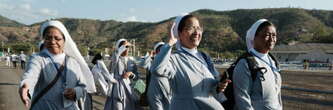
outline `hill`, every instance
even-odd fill
[[[199,48],[215,56],[220,53],[227,57],[236,55],[245,49],[244,37],[247,30],[255,21],[261,18],[265,18],[270,20],[277,26],[278,34],[278,44],[287,44],[292,42],[307,43],[333,43],[333,11],[319,10],[310,10],[294,8],[271,8],[267,9],[242,9],[227,11],[218,11],[206,9],[203,9],[192,12],[192,14],[198,16],[204,28],[203,39]],[[167,41],[167,32],[174,17],[155,23],[133,22],[122,22],[111,20],[104,21],[88,19],[62,18],[58,19],[64,23],[69,30],[73,38],[84,52],[84,48],[89,47],[94,50],[99,51],[103,48],[113,46],[115,41],[120,38],[135,39],[138,49],[144,52],[152,48],[154,43],[162,40]],[[35,44],[38,37],[38,31],[40,23],[33,24],[28,26],[21,24],[11,20],[3,20],[0,16],[0,24],[4,21],[6,21],[7,25],[0,25],[0,36],[0,40],[10,44],[14,44],[18,42],[28,42]]]
[[[13,20],[11,20],[5,17],[1,16],[0,17],[0,26],[12,27],[16,27],[25,26],[25,25]]]

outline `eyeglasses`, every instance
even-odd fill
[[[185,26],[185,28],[184,29],[191,33],[195,32],[196,31],[202,32],[203,30],[203,28],[199,26]]]

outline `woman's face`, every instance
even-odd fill
[[[123,56],[128,56],[128,49],[127,49],[120,55]]]
[[[255,37],[254,40],[254,49],[255,49],[259,52],[263,53],[267,53],[274,48],[275,44],[276,44],[277,38],[276,28],[273,26],[268,26],[264,27],[262,30],[261,29]]]
[[[127,47],[128,43],[127,41],[123,41],[122,43],[121,41],[119,48],[123,45],[127,45],[126,46],[127,49],[123,52],[122,51],[121,56],[128,56],[129,47],[128,45]]]
[[[45,43],[44,42],[45,48],[47,48],[50,53],[54,54],[58,54],[63,53],[64,44],[65,40],[63,35],[60,31],[59,29],[55,28],[51,27],[53,28],[48,28],[45,33],[43,37],[44,37]]]
[[[182,46],[183,46],[190,49],[197,48],[195,47],[199,46],[202,36],[202,27],[201,27],[197,18],[192,17],[192,18],[187,19],[185,22],[185,27],[181,30],[179,38],[180,41]]]

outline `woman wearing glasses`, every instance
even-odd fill
[[[30,108],[32,110],[78,110],[84,106],[76,103],[81,100],[85,96],[87,92],[91,93],[96,91],[94,81],[91,73],[86,63],[80,53],[76,45],[72,39],[64,25],[58,21],[48,21],[43,23],[40,29],[41,36],[44,41],[44,48],[39,54],[33,55],[29,62],[26,70],[23,74],[19,92],[22,100],[26,107]],[[32,96],[31,103],[29,97],[29,91],[34,88]]]
[[[233,84],[235,100],[235,105],[234,109],[239,110],[282,110],[281,91],[281,79],[279,67],[275,64],[278,63],[274,59],[269,53],[274,47],[276,43],[277,39],[276,27],[269,21],[265,19],[260,19],[251,26],[246,35],[247,50],[251,55],[255,56],[255,60],[258,64],[257,66],[260,68],[266,68],[257,72],[255,79],[252,79],[252,74],[250,70],[247,62],[245,59],[241,59],[237,64],[234,70],[233,79]]]
[[[222,110],[224,109],[220,103],[215,99],[214,95],[217,91],[222,92],[227,85],[228,81],[224,82],[219,82],[217,78],[219,74],[214,67],[213,63],[208,55],[198,50],[197,48],[199,45],[202,38],[202,33],[203,31],[198,19],[198,18],[192,15],[186,15],[177,17],[173,26],[170,32],[169,39],[168,43],[162,46],[159,52],[156,56],[152,64],[151,70],[152,74],[157,74],[158,76],[165,77],[169,78],[171,92],[172,90],[171,103],[169,109],[172,110]],[[177,50],[173,53],[171,52],[174,45],[176,45]],[[216,88],[219,86],[219,89]]]

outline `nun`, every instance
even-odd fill
[[[92,93],[96,91],[94,81],[91,73],[86,62],[85,62],[78,49],[75,43],[72,39],[64,25],[59,21],[47,21],[41,25],[40,34],[44,42],[44,49],[37,54],[32,56],[28,63],[27,68],[23,74],[22,79],[20,83],[19,93],[24,105],[32,110],[79,110],[84,107],[77,102],[82,101],[82,98],[86,97],[87,92]],[[31,88],[34,88],[34,92],[30,101],[28,94]]]
[[[282,110],[281,89],[281,79],[279,67],[277,67],[275,62],[272,57],[269,53],[274,47],[276,43],[277,39],[276,27],[269,21],[265,19],[260,19],[251,26],[247,32],[246,37],[247,51],[254,56],[259,68],[266,68],[260,71],[259,71],[254,81],[251,76],[251,72],[245,59],[241,59],[236,65],[233,76],[233,84],[235,100],[235,104],[234,109],[239,110]]]
[[[134,61],[132,57],[128,56],[129,48],[132,45],[125,39],[121,39],[116,42],[115,48],[115,52],[113,54],[109,68],[111,73],[113,74],[114,78],[114,79],[118,82],[114,83],[111,94],[107,99],[106,101],[104,110],[135,110],[139,109],[138,100],[139,98],[137,94],[136,94],[131,86],[131,80],[135,78],[138,75],[136,63]]]
[[[96,54],[92,61],[92,64],[94,64],[92,71],[94,79],[96,86],[97,92],[98,94],[109,95],[108,92],[108,91],[112,89],[110,85],[112,85],[112,83],[116,82],[112,75],[114,74],[110,74],[109,71],[104,63],[102,59],[103,59],[102,55],[100,54]]]
[[[147,92],[147,96],[146,94],[148,101],[150,110],[168,110],[170,103],[171,97],[171,93],[168,78],[162,76],[162,77],[157,74],[151,74],[150,71],[148,71],[146,80],[147,80],[148,87]],[[150,70],[151,64],[154,59],[155,55],[159,53],[160,52],[160,48],[165,44],[164,42],[160,42],[156,44],[155,44],[153,52],[148,56],[145,59],[143,63],[144,63],[144,68],[147,68],[145,69]]]
[[[150,71],[154,74],[164,77],[168,78],[170,82],[169,88],[172,94],[170,103],[169,110],[224,110],[223,106],[215,99],[214,95],[223,91],[227,85],[230,80],[221,83],[218,79],[220,75],[218,71],[215,68],[212,61],[208,55],[198,50],[197,48],[199,45],[202,38],[202,34],[203,30],[199,22],[198,18],[192,15],[186,15],[177,17],[170,31],[169,39],[167,43],[161,47],[160,52],[156,56],[152,64]],[[175,52],[171,52],[174,44],[176,48]]]

